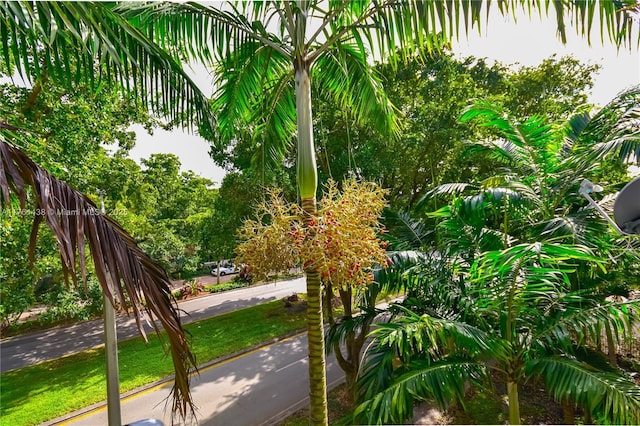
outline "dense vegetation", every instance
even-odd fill
[[[102,91],[94,95],[86,90],[76,89],[71,93],[49,82],[44,82],[31,89],[5,84],[1,86],[0,114],[15,125],[31,129],[22,149],[41,165],[82,192],[87,193],[99,205],[99,193],[103,195],[106,212],[119,222],[138,241],[139,245],[157,261],[175,278],[187,277],[202,269],[202,263],[222,254],[210,246],[206,234],[217,192],[212,182],[191,172],[181,172],[179,159],[173,154],[155,154],[138,164],[127,156],[135,141],[135,134],[127,129],[134,123],[143,124],[151,132],[159,123],[116,92]],[[22,209],[15,198],[2,210],[0,234],[0,274],[1,288],[0,319],[4,326],[13,323],[21,313],[36,302],[52,307],[42,319],[45,323],[68,318],[85,319],[101,311],[102,298],[94,275],[90,275],[87,288],[67,289],[55,241],[49,230],[42,226],[32,265],[29,260],[30,227],[35,215],[40,214],[32,204]]]
[[[608,295],[625,296],[638,285],[637,240],[615,236],[576,194],[582,179],[593,179],[612,193],[628,180],[626,166],[638,160],[639,89],[633,88],[600,111],[585,103],[597,68],[569,58],[550,58],[538,66],[512,69],[477,58],[456,59],[445,47],[424,56],[433,46],[418,46],[419,56],[398,52],[407,62],[358,67],[358,58],[346,55],[358,77],[344,82],[353,91],[358,85],[362,99],[337,93],[330,63],[320,62],[325,72],[312,78],[314,122],[298,122],[298,153],[288,139],[294,128],[292,111],[283,109],[293,91],[285,84],[275,99],[262,99],[259,85],[245,87],[246,105],[228,97],[244,83],[233,64],[241,57],[255,65],[249,48],[236,56],[218,51],[223,83],[211,103],[218,114],[217,128],[199,116],[200,134],[211,139],[213,160],[231,170],[219,187],[191,172],[182,172],[177,156],[157,153],[137,164],[127,156],[136,140],[129,127],[140,123],[151,133],[156,126],[172,127],[185,116],[163,123],[127,94],[86,81],[71,88],[24,58],[26,71],[36,77],[31,87],[3,84],[0,105],[3,129],[19,129],[22,135],[13,142],[39,165],[96,201],[104,200],[106,210],[133,238],[134,242],[174,278],[192,277],[205,261],[232,257],[237,245],[236,231],[271,186],[293,202],[299,189],[304,211],[286,210],[280,232],[285,237],[294,217],[302,220],[295,230],[310,230],[312,236],[297,235],[294,244],[314,246],[307,257],[294,253],[287,261],[290,268],[303,257],[305,271],[325,283],[325,307],[332,327],[327,340],[347,374],[348,394],[359,404],[353,414],[357,421],[401,423],[412,417],[414,402],[433,397],[440,406],[465,402],[465,386],[488,390],[497,379],[506,387],[510,423],[521,422],[519,388],[534,380],[565,408],[565,421],[572,424],[577,407],[588,421],[627,423],[640,421],[640,390],[624,371],[618,369],[615,346],[634,333],[631,324],[639,318],[637,302],[607,300]],[[34,236],[29,224],[42,213],[33,204],[24,206],[4,191],[0,233],[0,319],[3,327],[13,324],[23,311],[37,303],[50,307],[42,316],[43,322],[87,318],[99,312],[102,300],[97,271],[89,267],[86,286],[71,290],[64,286],[70,266],[58,257],[58,244],[50,231],[42,229],[33,254],[27,249]],[[345,261],[346,247],[370,239],[381,249],[377,235],[357,236],[364,222],[383,233],[375,216],[340,229],[355,214],[337,220],[345,200],[335,195],[335,209],[315,210],[316,188],[300,169],[301,130],[308,130],[315,175],[315,157],[322,182],[358,180],[378,182],[388,193],[389,208],[382,219],[390,232],[384,237],[397,252],[373,282],[370,265],[363,269],[358,252]],[[388,308],[386,324],[374,325],[376,296],[382,291],[407,291],[407,299]],[[345,315],[337,320],[332,313],[332,288],[339,292]],[[273,243],[262,246],[261,251],[272,251],[260,269],[266,274],[272,269]],[[11,70],[19,55],[10,56],[4,48],[2,70]],[[312,241],[326,234],[321,246],[331,249],[340,240],[341,250],[317,251]],[[256,236],[279,221],[273,218],[254,225]],[[270,102],[279,114],[270,116],[252,102]],[[364,340],[371,329],[375,343],[361,359]],[[609,359],[599,359],[593,350],[607,344]],[[79,55],[69,63],[89,74]],[[369,284],[353,289],[347,276]],[[336,193],[349,188],[330,183],[327,187]],[[275,217],[263,206],[262,220]],[[354,108],[335,108],[337,100]],[[257,265],[245,250],[244,260]]]
[[[165,268],[175,275],[194,272],[196,256],[227,257],[236,241],[215,241],[244,216],[246,207],[217,201],[208,181],[188,173],[180,174],[176,157],[154,155],[139,166],[125,158],[132,141],[126,130],[131,123],[155,124],[146,111],[168,120],[167,127],[186,126],[211,139],[214,160],[236,166],[236,181],[256,187],[279,186],[299,196],[304,244],[327,230],[317,227],[318,168],[328,178],[346,182],[345,176],[377,181],[392,192],[387,216],[391,240],[400,249],[404,230],[419,272],[435,275],[416,292],[409,271],[395,270],[387,285],[408,289],[410,298],[390,308],[390,321],[375,328],[363,375],[350,377],[349,388],[362,404],[353,414],[370,422],[400,422],[410,417],[414,401],[432,395],[440,405],[462,399],[465,384],[488,390],[492,370],[505,382],[510,423],[520,423],[519,388],[536,379],[570,412],[579,405],[589,420],[623,423],[640,421],[640,389],[616,369],[614,345],[631,332],[638,303],[607,300],[602,297],[633,282],[637,240],[617,238],[573,198],[579,177],[596,178],[613,190],[624,181],[625,165],[638,162],[638,95],[634,88],[597,114],[580,107],[593,70],[569,60],[558,66],[553,60],[515,74],[501,66],[487,67],[483,61],[454,61],[444,53],[449,39],[480,24],[489,2],[308,2],[243,2],[229,5],[72,2],[0,2],[1,73],[32,83],[26,91],[8,85],[0,125],[0,181],[4,237],[19,233],[2,248],[14,257],[3,259],[2,313],[7,323],[35,299],[37,283],[44,301],[65,277],[84,281],[86,295],[95,281],[112,303],[131,304],[138,320],[141,308],[158,318],[168,336],[175,375],[172,410],[184,416],[194,409],[188,377],[196,362],[177,313]],[[307,281],[307,313],[311,424],[327,424],[322,289],[334,283],[330,262],[319,248],[303,264]],[[633,46],[639,7],[633,0],[553,3],[559,37],[566,43],[566,20],[589,40],[595,17],[600,20],[600,36],[618,46]],[[333,322],[333,342],[352,343],[356,332],[368,331],[376,311],[367,295],[361,316],[346,308],[344,321]],[[216,91],[209,102],[181,67],[184,60],[198,60],[216,74]],[[528,13],[552,9],[535,0],[499,2],[498,8],[505,17],[520,6]],[[102,214],[85,194],[99,191],[127,229]],[[610,359],[601,366],[581,356],[605,339]],[[39,269],[25,269],[27,239]],[[44,222],[51,231],[36,244],[38,226]],[[64,290],[49,300],[66,305]],[[429,257],[445,261],[439,267],[424,264]],[[464,140],[482,142],[468,150],[462,149]],[[33,231],[18,221],[33,216]],[[118,148],[107,152],[104,145],[118,142]],[[372,67],[372,57],[389,64]],[[376,283],[360,289],[371,294]],[[473,107],[458,119],[474,97]],[[348,294],[350,305],[360,294]],[[360,356],[358,344],[349,356]],[[377,228],[377,217],[366,220]],[[60,259],[50,250],[57,245]]]
[[[103,193],[106,211],[124,226],[147,252],[175,278],[187,278],[202,270],[202,262],[233,257],[236,244],[236,230],[262,196],[256,187],[280,187],[288,199],[295,200],[293,185],[295,168],[257,161],[253,138],[239,139],[232,149],[222,152],[212,151],[215,160],[234,170],[224,178],[219,189],[213,189],[213,183],[190,172],[181,172],[179,158],[170,154],[155,154],[138,165],[127,156],[135,143],[135,135],[128,128],[138,122],[150,131],[161,123],[115,91],[90,92],[87,88],[68,91],[48,80],[31,89],[8,84],[3,84],[0,110],[7,121],[31,129],[31,137],[22,149],[43,166],[98,202],[98,192]],[[517,106],[517,112],[529,115],[541,110],[554,119],[583,104],[598,67],[583,65],[571,58],[550,58],[538,66],[513,71],[500,64],[488,65],[482,60],[471,58],[457,60],[449,53],[441,53],[424,62],[417,59],[396,71],[385,65],[378,66],[392,100],[404,114],[402,136],[396,140],[378,136],[370,129],[356,125],[352,118],[331,107],[327,99],[319,98],[316,107],[318,151],[321,179],[349,177],[354,174],[364,179],[381,182],[390,192],[390,201],[395,210],[410,207],[433,185],[449,180],[462,180],[481,175],[489,163],[471,163],[461,142],[483,131],[477,127],[459,123],[457,117],[470,99],[484,97]],[[0,308],[3,325],[12,324],[24,310],[37,303],[53,307],[42,319],[46,323],[68,318],[83,319],[99,313],[101,302],[97,282],[91,278],[87,289],[66,289],[53,236],[43,227],[37,248],[34,269],[28,261],[29,227],[34,213],[31,207],[23,218],[15,200],[12,207],[4,210],[0,256],[3,287]],[[555,95],[541,97],[540,92]]]

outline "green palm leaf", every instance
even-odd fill
[[[427,228],[422,222],[412,219],[408,212],[398,212],[388,209],[383,212],[383,221],[390,233],[384,236],[385,240],[390,242],[390,250],[400,251],[407,250],[417,250],[422,248],[426,243],[428,237],[433,231]]]
[[[82,82],[97,91],[101,85],[117,83],[140,102],[160,115],[168,117],[175,122],[195,128],[199,125],[211,126],[214,121],[205,97],[175,59],[114,10],[112,3],[72,2],[21,2],[0,2],[0,32],[3,36],[1,50],[4,67],[3,72],[9,76],[18,75],[27,81],[38,80],[45,74],[68,86]]]
[[[596,304],[594,300],[583,297],[578,293],[572,293],[564,296],[563,310],[557,318],[553,318],[546,326],[539,327],[532,337],[534,341],[538,341],[551,347],[558,341],[567,336],[572,336],[576,339],[572,342],[581,345],[599,341],[601,337],[602,327],[609,327],[613,330],[616,343],[620,343],[625,338],[632,335],[631,323],[636,323],[640,318],[640,304],[636,301],[621,303],[608,303],[601,305]],[[566,301],[572,302],[567,306]]]
[[[320,56],[312,69],[312,78],[319,89],[327,93],[336,103],[336,107],[350,110],[359,122],[371,122],[382,134],[391,132],[391,136],[400,129],[397,119],[399,113],[391,103],[384,92],[380,76],[376,74],[376,70],[367,63],[367,51],[362,51],[360,47],[352,43],[335,43],[332,47],[327,49],[324,55]]]
[[[539,374],[556,400],[560,401],[568,398],[596,413],[603,415],[605,423],[624,424],[640,424],[640,387],[627,379],[615,374],[598,371],[587,365],[566,357],[549,357],[531,361],[527,367],[530,372]]]
[[[613,157],[625,162],[637,162],[640,157],[640,128],[638,124],[640,119],[640,85],[629,88],[617,96],[590,119],[588,123],[581,131],[579,135],[581,143],[577,149],[577,154],[586,168],[606,158]]]
[[[293,82],[293,71],[290,65],[290,58],[282,56],[279,51],[249,40],[245,44],[234,51],[218,65],[216,72],[224,77],[220,86],[214,95],[213,106],[218,119],[220,140],[218,149],[222,150],[233,141],[240,129],[255,125],[253,138],[259,145],[267,144],[271,149],[266,160],[271,164],[281,164],[286,148],[291,148],[292,135],[296,126],[294,89]]]
[[[383,383],[377,375],[376,367],[369,369],[359,382],[365,391],[364,401],[355,409],[353,415],[356,423],[379,424],[399,424],[413,416],[413,409],[415,401],[425,400],[430,397],[435,399],[440,407],[445,408],[450,401],[460,401],[463,405],[465,400],[464,389],[465,381],[478,385],[486,383],[488,379],[486,370],[482,364],[462,358],[447,358],[433,362],[422,360],[414,360],[405,368],[395,371],[392,378],[383,387],[374,385]],[[383,365],[378,362],[377,366]],[[389,352],[384,355],[388,357]]]

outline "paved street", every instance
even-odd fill
[[[199,425],[252,426],[272,424],[308,404],[308,384],[307,343],[306,334],[302,334],[202,370],[199,376],[194,376],[191,387],[195,403],[199,408],[197,419]],[[154,418],[163,421],[166,426],[171,425],[170,410],[165,410],[165,400],[169,394],[172,383],[170,382],[135,395],[123,401],[121,408],[123,424],[143,419]],[[107,425],[107,411],[105,406],[83,416],[65,421],[61,420],[47,424],[60,424],[76,426]],[[327,381],[329,385],[337,385],[343,378],[343,374],[332,356],[327,362]]]
[[[0,340],[0,373],[88,349],[103,344],[103,327],[102,320],[94,320],[76,324],[68,327],[59,327],[45,331],[14,338]],[[304,277],[298,279],[245,288],[180,302],[180,308],[186,312],[182,314],[184,324],[268,301],[282,298],[295,292],[301,293],[306,291]],[[125,315],[117,317],[118,336],[119,340],[125,339],[139,335],[134,319]],[[153,332],[152,328],[145,324],[145,331]]]

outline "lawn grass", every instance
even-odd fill
[[[36,425],[106,399],[104,348],[86,351],[58,359],[4,373],[0,377],[0,426]],[[192,347],[199,365],[215,359],[269,340],[305,326],[305,309],[287,310],[279,300],[188,324],[184,327],[191,333]],[[125,392],[166,377],[173,373],[171,358],[166,356],[163,343],[167,338],[149,334],[149,344],[145,343],[141,337],[119,342],[120,391]]]

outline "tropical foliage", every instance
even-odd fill
[[[631,324],[638,319],[638,302],[611,303],[602,301],[602,285],[594,287],[589,276],[606,279],[604,274],[593,267],[600,259],[638,257],[631,244],[620,248],[616,237],[607,231],[605,222],[590,211],[577,193],[582,178],[620,179],[620,174],[602,172],[621,160],[627,161],[637,153],[638,88],[631,88],[591,117],[587,112],[571,118],[565,125],[547,125],[537,116],[518,122],[494,106],[479,102],[463,115],[462,120],[478,119],[501,138],[481,142],[482,151],[501,166],[496,175],[474,185],[462,183],[441,185],[430,195],[457,194],[449,204],[431,215],[438,220],[435,249],[408,262],[405,274],[398,274],[396,267],[380,282],[407,289],[407,300],[390,311],[395,315],[389,323],[380,324],[373,334],[375,341],[360,381],[363,403],[354,413],[370,422],[399,422],[412,416],[413,401],[432,396],[441,406],[453,401],[464,403],[464,381],[486,389],[495,371],[507,384],[510,423],[520,423],[518,387],[535,378],[543,380],[550,395],[570,406],[577,404],[603,422],[636,423],[640,414],[640,388],[613,368],[594,364],[590,346],[602,340],[603,331],[612,346],[632,333]],[[433,240],[420,226],[398,216],[390,232],[409,235],[413,246]],[[608,267],[618,268],[618,264],[608,261]]]
[[[42,167],[89,196],[95,203],[98,192],[103,196],[107,213],[118,221],[153,259],[161,264],[172,278],[195,272],[201,263],[210,259],[204,248],[204,232],[208,217],[203,213],[211,208],[215,194],[212,182],[189,173],[181,173],[178,158],[162,154],[142,161],[144,169],[128,156],[135,143],[135,134],[129,129],[133,122],[151,128],[157,122],[113,89],[93,93],[83,84],[70,90],[49,79],[39,84],[38,89],[5,84],[1,86],[0,115],[6,120],[30,131],[20,133],[20,148]],[[46,312],[38,317],[38,323],[44,325],[63,320],[86,319],[100,313],[101,296],[83,288],[66,288],[56,242],[48,229],[41,229],[35,246],[33,266],[29,261],[30,226],[36,209],[30,203],[22,210],[16,199],[2,209],[2,248],[0,252],[0,279],[3,284],[0,297],[0,329],[15,324],[17,318],[34,304],[44,305]],[[98,284],[91,265],[87,265],[90,290]]]
[[[492,160],[469,155],[464,141],[486,138],[486,130],[472,122],[461,122],[457,120],[472,99],[486,99],[521,118],[542,114],[552,120],[559,119],[585,107],[588,92],[597,74],[597,66],[582,64],[572,57],[550,58],[535,66],[511,69],[499,63],[489,64],[484,60],[471,57],[458,59],[446,51],[426,58],[415,57],[408,63],[395,66],[383,63],[375,66],[383,78],[385,90],[393,104],[403,113],[399,119],[402,131],[396,139],[381,135],[369,126],[359,125],[353,118],[349,110],[335,109],[330,101],[318,96],[314,105],[316,123],[315,134],[318,145],[319,175],[321,179],[354,175],[376,182],[389,189],[389,202],[393,210],[413,207],[434,186],[451,181],[471,181],[493,174]]]
[[[18,75],[35,84],[49,77],[71,87],[82,81],[92,90],[115,83],[142,105],[176,123],[197,127],[220,143],[228,143],[238,122],[262,139],[269,156],[278,161],[297,129],[298,185],[306,227],[314,220],[317,183],[311,107],[311,75],[339,108],[351,108],[358,121],[368,120],[393,135],[397,128],[396,113],[381,89],[380,78],[369,66],[370,51],[392,61],[440,47],[443,41],[477,26],[488,7],[485,3],[453,2],[303,2],[248,2],[219,5],[148,3],[6,2],[0,4],[0,32],[2,36],[2,65],[7,75]],[[158,304],[158,312],[170,313],[172,343],[185,341],[164,285],[159,286],[161,295],[151,296],[154,281],[138,281],[141,258],[126,257],[126,249],[136,251],[132,239],[111,222],[98,215],[91,224],[108,223],[113,234],[127,242],[118,253],[100,245],[105,239],[89,239],[93,258],[104,263],[95,267],[112,273],[121,300],[126,290],[133,301],[138,300],[132,287],[119,287],[124,282],[136,282],[146,294],[147,304]],[[630,45],[634,39],[633,12],[638,6],[626,0],[619,11],[609,3],[554,3],[560,37],[565,38],[565,17],[570,16],[579,32],[589,37],[595,16],[602,22],[601,33],[618,45]],[[320,277],[317,269],[306,270],[309,287],[309,327],[312,421],[326,424]],[[85,204],[90,202],[48,174],[29,175],[43,170],[2,140],[3,168],[0,181],[4,202],[8,202],[10,188],[22,195],[23,183],[34,188],[36,207],[53,207],[38,189],[41,179],[51,182],[56,191],[70,195],[69,202]],[[195,58],[211,66],[223,76],[213,102],[218,120],[215,127],[207,102],[174,58]],[[72,218],[56,221],[54,217],[46,217],[57,236],[68,268],[73,272],[75,250],[84,251],[82,222]],[[193,360],[184,344],[180,349],[173,345],[178,377],[187,378],[185,367]],[[175,405],[183,414],[190,402],[185,380],[178,380]],[[498,3],[502,13],[507,14],[517,6],[547,10],[541,1]],[[102,289],[112,297],[106,281],[100,273]],[[75,204],[56,206],[69,211]],[[4,130],[13,128],[2,123]]]
[[[307,230],[316,215],[317,175],[311,97],[312,87],[320,87],[338,108],[351,110],[354,117],[392,134],[398,129],[395,112],[385,95],[378,76],[369,65],[368,59],[373,51],[392,62],[410,57],[417,50],[423,54],[442,46],[443,41],[480,23],[484,3],[450,2],[336,2],[306,1],[294,3],[286,2],[256,2],[203,5],[194,3],[178,4],[130,5],[131,19],[139,20],[149,35],[182,57],[194,58],[212,67],[221,78],[213,103],[218,121],[215,134],[220,150],[232,142],[236,129],[249,130],[261,141],[261,150],[277,163],[281,162],[290,144],[293,132],[297,131],[296,152],[297,184]],[[327,424],[324,367],[323,328],[319,273],[310,262],[307,270],[308,321],[311,422]],[[607,22],[607,36],[617,44],[630,43],[634,36],[631,9],[620,13],[609,7],[568,3],[565,8],[576,12],[574,22],[579,31],[589,36],[595,10],[599,12],[601,22]],[[558,30],[564,41],[565,4],[555,2]],[[518,3],[502,2],[499,7],[504,14]],[[532,3],[543,10],[539,2]]]
[[[0,32],[2,36],[2,73],[34,84],[32,91],[36,97],[43,82],[50,79],[70,88],[82,82],[93,91],[114,83],[143,106],[169,118],[175,122],[211,128],[212,118],[206,99],[184,71],[179,63],[158,45],[150,41],[134,26],[115,11],[113,3],[69,2],[4,2],[0,4]],[[184,416],[192,406],[189,387],[189,369],[195,366],[195,360],[188,347],[178,314],[169,291],[169,282],[165,272],[137,247],[131,236],[112,220],[100,214],[91,200],[50,174],[9,143],[20,145],[19,129],[16,124],[2,121],[0,125],[0,187],[3,207],[12,207],[10,191],[17,194],[23,209],[29,196],[36,210],[46,214],[35,216],[31,242],[33,248],[38,225],[44,221],[51,229],[59,246],[64,271],[75,281],[77,272],[86,280],[85,242],[89,249],[102,289],[112,303],[118,298],[123,305],[128,301],[136,304],[135,314],[140,325],[139,309],[144,298],[148,314],[157,315],[168,334],[176,373],[173,409]],[[72,211],[81,212],[75,215],[58,213]],[[107,277],[112,281],[115,289],[110,288]]]
[[[539,377],[556,400],[580,405],[603,422],[636,423],[640,415],[640,387],[613,368],[603,368],[593,361],[598,358],[590,352],[589,343],[598,341],[603,326],[611,328],[620,340],[631,333],[630,321],[638,318],[638,303],[602,304],[585,292],[571,291],[569,279],[577,261],[595,260],[586,248],[551,243],[518,244],[506,250],[485,252],[470,266],[449,258],[458,280],[467,275],[465,286],[457,288],[444,280],[432,280],[432,271],[415,267],[405,284],[414,293],[447,294],[449,298],[414,297],[390,310],[396,314],[389,323],[379,324],[372,334],[376,343],[369,351],[364,371],[359,383],[364,402],[354,411],[360,420],[372,423],[398,423],[413,416],[414,401],[433,398],[442,408],[456,401],[464,406],[466,383],[485,389],[491,389],[491,376],[500,377],[506,382],[510,424],[520,424],[518,388],[527,382]]]

